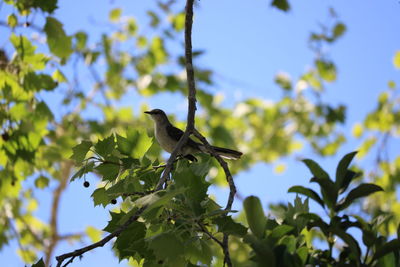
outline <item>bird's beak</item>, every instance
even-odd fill
[[[150,114],[152,114],[151,111],[144,111],[144,113],[152,115]]]

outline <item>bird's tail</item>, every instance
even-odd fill
[[[218,155],[224,158],[228,159],[232,159],[236,160],[240,158],[241,157],[243,153],[238,151],[226,148],[219,147],[215,146],[212,146],[212,147]],[[203,146],[202,149],[204,153],[205,148]]]

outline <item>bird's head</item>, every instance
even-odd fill
[[[146,111],[143,113],[149,114],[154,121],[158,123],[170,122],[169,121],[167,117],[167,116],[163,110],[159,109],[154,109],[150,111]]]

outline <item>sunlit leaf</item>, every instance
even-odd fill
[[[92,146],[93,145],[91,141],[88,141],[84,140],[79,144],[72,148],[73,152],[72,156],[70,158],[74,160],[78,163],[81,163],[85,158],[87,153]]]
[[[395,54],[394,59],[393,57],[393,62],[394,66],[398,69],[400,69],[400,51],[397,51]]]
[[[44,27],[45,32],[47,37],[47,43],[51,52],[58,57],[67,59],[73,51],[72,50],[72,42],[71,37],[67,36],[63,28],[63,24],[56,19],[52,17],[48,16],[46,19],[46,23]]]
[[[253,196],[249,196],[244,200],[243,205],[246,216],[247,222],[252,233],[258,237],[261,238],[264,236],[266,224],[267,222],[261,203],[258,197]]]

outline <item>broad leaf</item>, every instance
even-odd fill
[[[95,167],[95,170],[102,176],[102,180],[105,181],[111,181],[115,180],[118,176],[120,169],[120,167],[118,163],[116,162],[107,162],[105,163],[101,163],[99,166]]]
[[[97,154],[98,154],[102,157],[105,158],[112,154],[113,151],[116,145],[113,134],[110,136],[102,140],[100,140],[96,143],[94,147]]]
[[[218,232],[220,232],[231,235],[242,237],[247,233],[247,228],[243,226],[243,225],[239,223],[234,221],[231,217],[232,216],[225,216],[221,217],[213,218],[213,222],[217,224],[218,228]]]
[[[78,163],[81,163],[85,158],[87,153],[93,144],[89,141],[85,141],[85,140],[78,145],[72,148],[73,152],[72,156],[69,158],[74,160]]]
[[[263,238],[267,221],[260,201],[258,197],[253,196],[249,196],[244,200],[243,204],[246,216],[247,221],[250,229],[254,235],[255,235],[259,238]]]
[[[107,194],[105,189],[103,188],[98,188],[92,193],[91,197],[93,197],[94,205],[97,206],[97,205],[101,205],[104,207],[109,204],[110,200]]]
[[[278,239],[292,231],[294,228],[293,226],[282,224],[273,229],[270,236],[275,239]]]
[[[80,178],[84,176],[85,174],[93,171],[94,163],[92,160],[91,162],[89,162],[80,168],[71,178],[71,182],[78,178]]]
[[[46,23],[44,27],[45,32],[47,37],[47,43],[50,50],[53,54],[61,58],[67,59],[73,51],[72,48],[72,42],[71,37],[67,36],[63,28],[63,24],[56,19],[52,17],[48,16],[46,19]]]
[[[287,191],[290,193],[296,193],[304,195],[312,199],[322,206],[324,208],[325,208],[325,204],[324,203],[318,194],[313,190],[312,189],[301,186],[293,186]]]
[[[118,252],[118,255],[120,260],[127,258],[133,257],[137,253],[143,256],[147,254],[147,250],[144,239],[146,232],[146,228],[144,223],[139,222],[135,221],[128,226],[117,238],[114,245]]]
[[[163,233],[161,234],[156,236],[152,238],[151,239],[149,243],[149,248],[151,248],[158,259],[173,259],[176,257],[178,257],[184,253],[184,244],[178,237],[178,235],[171,233]]]

